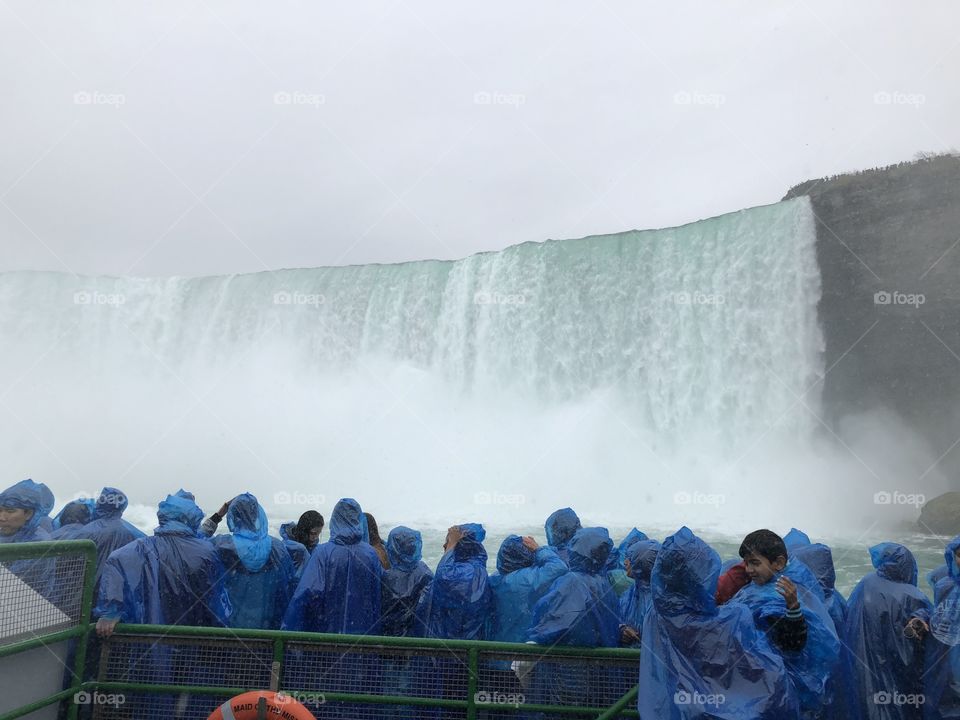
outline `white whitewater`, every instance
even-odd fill
[[[752,487],[800,480],[784,470],[783,447],[803,456],[817,432],[823,341],[817,318],[820,287],[814,217],[806,197],[672,228],[522,245],[457,261],[289,270],[222,277],[151,279],[22,272],[0,274],[1,467],[10,480],[30,475],[66,492],[116,482],[147,504],[180,484],[194,490],[207,508],[248,487],[280,512],[292,515],[314,503],[326,514],[339,495],[351,495],[385,517],[438,522],[455,517],[504,522],[540,519],[556,506],[572,503],[600,521],[642,522],[637,516],[653,514],[664,523],[693,516],[703,523],[742,525]]]

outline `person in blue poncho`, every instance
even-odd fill
[[[847,705],[842,717],[854,720],[920,720],[925,702],[923,683],[923,649],[920,639],[906,627],[918,613],[926,615],[931,607],[929,600],[917,586],[918,568],[912,553],[904,546],[894,543],[883,543],[870,548],[871,560],[875,570],[860,581],[850,596],[843,638],[844,697]]]
[[[179,495],[169,495],[159,505],[157,514],[159,522],[153,536],[141,538],[123,546],[109,555],[103,569],[94,616],[98,618],[97,631],[102,636],[109,636],[118,622],[173,625],[226,626],[232,610],[223,582],[224,570],[215,549],[208,540],[197,537],[197,529],[203,517],[202,511],[194,502]]]
[[[345,497],[337,503],[331,516],[329,541],[319,545],[312,554],[292,598],[283,622],[283,629],[344,634],[379,634],[381,611],[381,586],[382,568],[376,552],[363,540],[364,530],[363,514],[358,501]]]
[[[282,541],[290,556],[293,563],[299,579],[310,558],[310,551],[290,534],[296,528],[296,523],[290,522],[280,526],[279,534]]]
[[[30,479],[25,479],[17,483],[0,493],[0,543],[36,542],[50,539],[48,531],[42,528],[42,520],[48,518],[54,504],[54,496],[43,483],[37,483]]]
[[[159,504],[157,515],[159,523],[152,536],[135,540],[112,552],[103,567],[93,617],[98,618],[96,627],[99,637],[110,637],[118,622],[128,623],[225,627],[229,622],[231,607],[223,580],[224,568],[213,545],[204,537],[197,537],[203,512],[184,490],[169,496]],[[196,646],[183,647],[161,643],[144,650],[128,672],[142,680],[187,685],[223,685],[228,666],[201,662]],[[158,720],[176,716],[189,717],[200,716],[204,699],[183,694],[178,698],[168,695],[132,696],[124,706],[134,717]]]
[[[225,515],[230,534],[215,535],[211,541],[217,550],[226,572],[225,583],[233,611],[229,621],[229,626],[239,628],[279,629],[296,583],[296,571],[288,552],[280,539],[270,537],[266,514],[254,495],[245,492],[232,500]]]
[[[99,585],[107,559],[112,552],[136,540],[146,537],[144,533],[122,518],[129,502],[126,494],[114,487],[104,487],[96,500],[93,519],[77,533],[77,539],[87,539],[93,541],[97,547],[96,585]]]
[[[626,571],[625,567],[626,551],[629,546],[638,541],[648,539],[647,535],[634,527],[614,549],[609,556],[604,570],[608,580],[619,597],[632,586],[632,581]]]
[[[575,534],[581,527],[581,521],[575,512],[570,507],[555,510],[545,521],[545,533],[548,545],[553,548],[558,555],[563,561],[567,563],[567,545]]]
[[[53,529],[50,533],[50,540],[75,540],[77,533],[93,518],[92,501],[75,500],[66,504],[53,520]]]
[[[938,603],[939,599],[936,594],[937,588],[941,580],[949,575],[949,567],[945,562],[932,570],[926,575],[926,580],[934,596],[934,603]],[[943,587],[949,587],[949,585],[944,585]]]
[[[783,541],[788,551],[792,551],[797,548],[807,546],[811,544],[811,541],[808,535],[804,532],[795,528],[791,528],[791,530],[783,537]]]
[[[842,635],[847,603],[843,596],[835,587],[836,575],[831,549],[826,545],[819,542],[792,548],[787,547],[792,557],[807,566],[818,580],[824,596],[824,602],[833,621],[838,635]]]
[[[586,647],[615,647],[618,643],[618,608],[616,595],[602,572],[613,546],[606,528],[580,528],[572,537],[567,547],[569,572],[556,579],[548,592],[535,606],[533,620],[527,635],[527,640],[544,645],[566,645]]]
[[[444,554],[438,564],[431,583],[422,595],[416,611],[416,634],[422,637],[434,638],[480,640],[484,639],[492,607],[492,596],[486,566],[488,556],[483,544],[486,534],[482,525],[473,522],[449,527],[444,545]],[[429,679],[423,691],[435,697],[450,699],[461,697],[467,680],[466,669],[459,657],[448,658],[445,653],[418,659],[416,676]],[[452,718],[461,716],[454,710],[429,710],[418,716],[424,718]]]
[[[796,692],[787,676],[782,657],[773,647],[765,633],[757,629],[749,608],[736,602],[718,606],[715,597],[721,562],[718,553],[684,526],[662,543],[651,574],[652,610],[646,614],[642,631],[644,648],[640,657],[637,709],[642,720],[794,720],[799,717],[799,704]]]
[[[933,609],[920,608],[915,611],[904,634],[910,638],[916,638],[924,643],[924,720],[945,720],[949,718],[960,718],[960,589],[960,535],[947,544],[944,555],[947,572],[935,584]]]
[[[384,571],[382,578],[382,634],[392,636],[410,636],[414,632],[416,608],[421,597],[431,581],[433,573],[422,559],[422,538],[420,532],[404,526],[399,526],[392,529],[388,536],[386,547],[390,562],[390,569]]]
[[[497,572],[490,576],[490,584],[493,595],[493,607],[487,639],[505,642],[525,642],[527,632],[532,622],[533,608],[557,578],[568,572],[568,568],[552,548],[539,546],[533,538],[508,535],[501,544],[496,560]]]
[[[546,594],[535,606],[527,641],[546,646],[616,647],[619,639],[619,627],[617,597],[603,571],[614,544],[605,528],[589,527],[577,530],[567,545],[569,572],[555,580]],[[540,660],[528,681],[533,702],[558,705],[571,704],[599,707],[613,702],[629,688],[618,673],[611,674],[608,669],[586,663],[565,663]]]
[[[619,598],[620,641],[622,645],[637,648],[641,647],[643,621],[652,604],[653,598],[650,584],[652,571],[661,545],[657,541],[648,539],[635,542],[626,549],[625,567],[628,574],[634,581],[633,586]]]
[[[284,523],[281,527],[281,537],[297,543],[305,547],[308,553],[312,553],[318,546],[325,522],[322,514],[317,511],[310,510],[303,513],[297,521]]]
[[[444,547],[445,552],[438,565],[432,581],[422,597],[417,610],[418,633],[423,637],[457,639],[484,639],[484,632],[492,606],[492,597],[486,566],[487,554],[483,544],[486,534],[481,524],[468,523],[449,528]]]
[[[730,602],[744,604],[751,610],[758,630],[765,632],[773,644],[782,654],[790,679],[798,693],[804,717],[815,718],[831,701],[828,684],[837,666],[840,647],[834,624],[825,605],[820,584],[805,565],[788,557],[783,539],[766,529],[747,534],[739,549],[750,583],[739,590]]]
[[[307,562],[283,620],[283,629],[316,632],[362,635],[376,635],[381,634],[382,567],[375,551],[365,540],[366,524],[360,504],[351,497],[338,500],[331,515],[329,540],[317,546]],[[307,687],[323,687],[325,692],[355,692],[357,688],[378,688],[382,682],[379,660],[367,653],[315,652],[306,651],[291,664],[297,666],[287,681]],[[328,703],[323,709],[323,718],[350,718],[362,716],[364,710],[347,703]]]
[[[27,479],[17,483],[0,493],[0,544],[47,541],[51,539],[49,534],[42,526],[42,519],[48,518],[54,504],[54,497],[46,485]],[[56,604],[60,604],[61,596],[56,577],[58,564],[55,557],[7,562],[6,567],[42,596]]]
[[[415,612],[419,601],[433,577],[433,573],[422,559],[422,538],[420,532],[404,526],[399,526],[392,529],[388,535],[386,546],[390,567],[382,572],[382,607],[383,617],[381,631],[383,635],[405,637],[415,634]],[[411,687],[416,675],[414,671],[418,665],[417,658],[400,653],[393,655],[384,653],[382,660],[383,693],[404,696],[415,693],[415,689]],[[384,718],[408,718],[416,716],[416,710],[409,706],[383,706],[378,712],[378,716]]]

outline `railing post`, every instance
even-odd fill
[[[479,676],[478,671],[478,657],[479,653],[477,647],[473,646],[468,651],[468,691],[467,720],[476,720],[477,715],[476,700]]]
[[[282,669],[284,654],[284,640],[281,638],[275,638],[273,648],[274,652],[271,670],[270,690],[277,693],[280,689],[280,679],[282,676]]]
[[[97,560],[97,548],[91,540],[83,541],[88,547],[82,547],[86,558],[84,580],[84,585],[80,611],[79,624],[84,628],[84,632],[78,637],[74,662],[73,675],[71,686],[75,694],[79,691],[83,682],[86,669],[86,660],[91,621],[91,617]],[[70,706],[67,714],[68,720],[76,720],[80,708],[70,695]]]

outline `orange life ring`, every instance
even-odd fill
[[[270,720],[316,720],[315,716],[305,707],[290,696],[284,694],[267,691],[251,691],[232,698],[213,711],[207,720],[257,720],[257,708],[260,698],[266,698],[267,716]]]

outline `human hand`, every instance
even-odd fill
[[[453,549],[458,542],[463,538],[464,534],[462,530],[459,526],[451,526],[448,530],[445,542],[443,548],[445,552]]]
[[[639,642],[641,638],[640,635],[636,629],[629,625],[624,625],[621,627],[620,636],[621,644],[630,645]]]
[[[787,610],[793,610],[799,608],[799,603],[796,585],[790,579],[785,576],[781,576],[776,583],[776,590],[785,599]]]
[[[115,619],[101,618],[97,621],[96,628],[97,635],[102,638],[107,638],[111,636],[119,622],[119,618]]]
[[[536,541],[532,536],[524,536],[522,539],[523,546],[532,552],[536,552],[540,547]]]
[[[929,632],[929,625],[920,618],[915,618],[910,619],[904,628],[903,633],[905,637],[913,639],[920,639]]]

